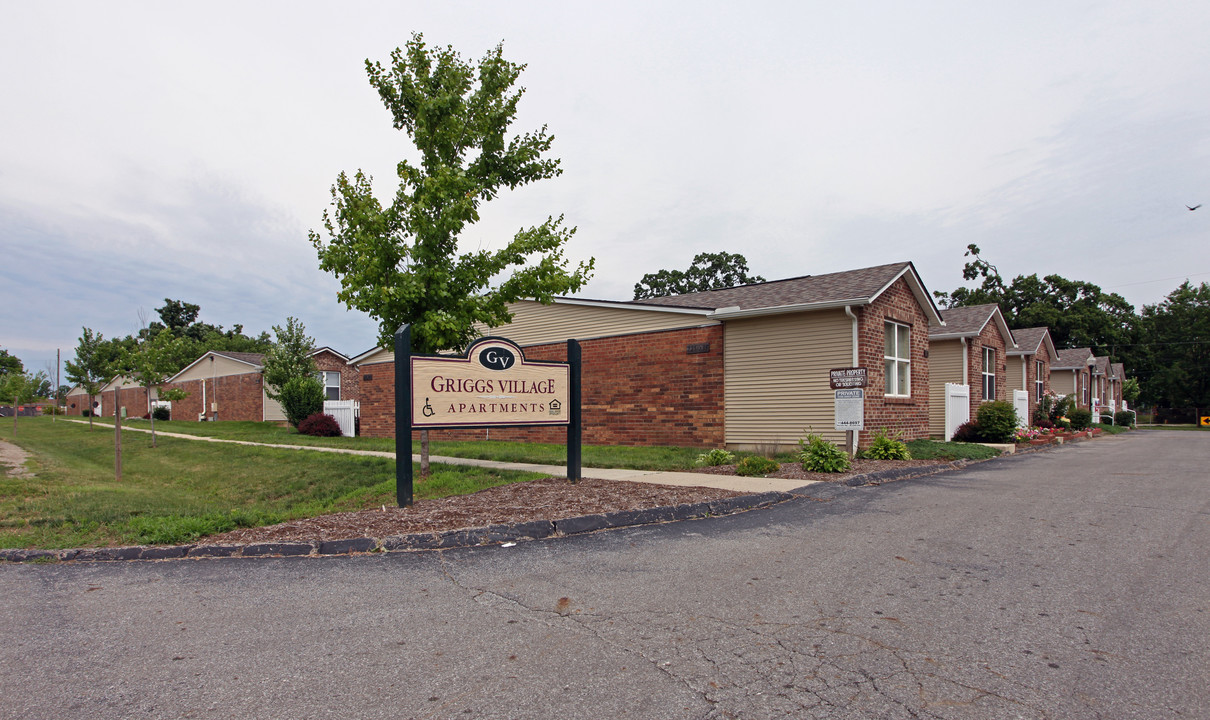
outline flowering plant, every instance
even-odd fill
[[[1046,434],[1043,430],[1035,428],[1017,428],[1014,433],[1014,441],[1018,443],[1025,443],[1037,438],[1042,437]]]

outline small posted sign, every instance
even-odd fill
[[[835,390],[834,406],[835,430],[846,431],[857,431],[864,430],[864,389],[855,388],[853,389],[839,389]]]
[[[853,367],[847,368],[832,369],[829,373],[830,389],[866,388],[868,383],[868,377],[867,368],[863,367]]]

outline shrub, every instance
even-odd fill
[[[301,421],[314,414],[322,412],[325,394],[323,385],[313,376],[290,378],[280,390],[280,403],[287,420],[293,427],[297,428]]]
[[[974,422],[968,421],[959,426],[955,432],[951,440],[952,442],[969,443],[974,443],[983,442],[978,428]]]
[[[1075,408],[1068,411],[1067,415],[1072,429],[1078,431],[1087,429],[1092,424],[1092,414],[1090,410],[1083,408]]]
[[[736,470],[738,475],[751,477],[760,476],[764,476],[779,469],[780,465],[774,460],[760,456],[748,456],[739,461]]]
[[[901,432],[891,436],[885,428],[875,433],[870,445],[863,454],[865,458],[883,460],[908,460],[912,459],[906,444],[899,439]]]
[[[1135,414],[1129,411],[1122,410],[1124,411],[1117,411],[1114,415],[1114,424],[1119,426],[1128,427],[1133,427],[1135,420]]]
[[[171,414],[170,409],[166,406],[156,406],[151,413],[152,417],[156,420],[163,421],[167,421],[171,419]]]
[[[713,449],[708,452],[699,455],[696,460],[697,465],[702,466],[715,466],[728,465],[734,463],[735,459],[734,454],[724,449]]]
[[[322,437],[337,437],[343,435],[338,422],[333,416],[322,413],[314,413],[300,422],[297,428],[300,434]]]
[[[978,410],[976,418],[976,424],[979,436],[983,438],[983,442],[1000,443],[1012,442],[1015,431],[1018,426],[1018,417],[1012,404],[1002,400],[983,403]]]
[[[844,472],[850,469],[851,463],[847,453],[833,444],[814,434],[808,434],[804,440],[800,440],[802,464],[803,469],[810,472]]]
[[[1038,420],[1034,423],[1037,428],[1050,430],[1055,428],[1055,424],[1048,418]]]

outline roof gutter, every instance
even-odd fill
[[[844,299],[843,300],[808,303],[756,308],[745,310],[735,307],[727,307],[718,309],[706,315],[707,318],[721,320],[753,317],[832,309],[846,309],[855,306],[862,306],[870,304],[869,298]]]

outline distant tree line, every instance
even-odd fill
[[[961,287],[949,292],[934,292],[943,308],[997,303],[1011,329],[1047,326],[1057,348],[1089,347],[1093,353],[1124,364],[1127,376],[1138,380],[1141,403],[1176,408],[1210,408],[1210,284],[1195,285],[1186,280],[1159,303],[1144,306],[1139,312],[1119,294],[1105,292],[1094,283],[1072,280],[1056,275],[1019,275],[1007,284],[995,266],[981,257],[978,245],[970,244],[964,256],[972,258],[964,267],[964,280],[978,280],[977,287]]]

